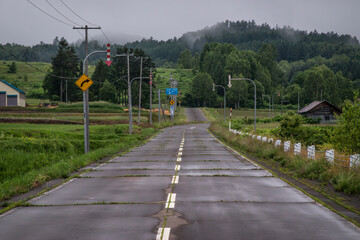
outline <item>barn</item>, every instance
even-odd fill
[[[0,107],[7,106],[16,106],[25,107],[26,103],[25,92],[17,88],[9,83],[5,81],[0,79]]]
[[[299,110],[299,114],[311,118],[316,119],[320,118],[322,122],[332,121],[336,120],[335,118],[335,114],[339,116],[342,112],[340,109],[331,103],[325,100],[321,101],[315,101],[310,104]]]

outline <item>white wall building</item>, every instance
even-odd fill
[[[17,88],[9,83],[5,81],[0,79],[0,107],[5,106],[16,106],[25,107],[26,103],[25,92]]]

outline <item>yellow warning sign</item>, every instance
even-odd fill
[[[87,75],[83,74],[75,83],[82,91],[86,91],[93,83],[93,82]]]
[[[170,103],[172,105],[175,103],[174,100],[171,100]]]

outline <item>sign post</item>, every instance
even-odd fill
[[[152,125],[152,83],[153,85],[152,78],[152,70],[150,67],[150,83],[149,81],[150,85],[150,125]]]
[[[83,91],[84,113],[84,153],[86,154],[88,153],[90,148],[89,147],[89,104],[88,99],[89,101],[88,93],[88,89],[93,83],[93,82],[90,78],[89,79],[85,73],[86,67],[85,69],[86,64],[85,64],[89,56],[96,53],[105,53],[108,51],[94,51],[92,52],[86,56],[83,62],[83,75],[76,81],[76,85]]]

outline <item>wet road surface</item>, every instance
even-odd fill
[[[204,239],[350,239],[360,239],[360,230],[336,214],[321,206],[299,191],[221,144],[207,130],[208,124],[193,124],[167,128],[147,143],[122,156],[114,158],[107,163],[94,167],[91,171],[60,186],[29,202],[35,206],[17,208],[0,216],[0,239],[34,239],[38,240],[53,239],[122,239],[127,240],[164,239],[179,239],[183,240]]]

